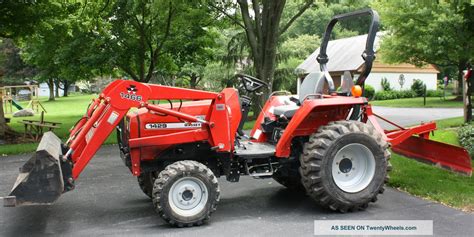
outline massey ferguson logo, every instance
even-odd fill
[[[120,93],[121,98],[130,100],[135,101],[142,101],[142,96],[136,94],[138,90],[137,89],[135,85],[129,85],[131,86],[127,87],[127,93],[121,92]]]

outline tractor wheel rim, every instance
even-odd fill
[[[375,159],[373,154],[369,148],[362,144],[357,143],[353,143],[345,146],[337,152],[332,164],[332,175],[334,183],[343,191],[349,193],[354,193],[359,192],[366,188],[370,184],[374,177],[375,171]]]
[[[181,216],[187,216],[187,217],[195,215],[199,213],[205,209],[208,199],[208,191],[206,186],[200,179],[193,177],[182,177],[175,182],[172,186],[169,192],[169,203],[172,210],[176,213]]]

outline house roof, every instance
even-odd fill
[[[353,37],[329,41],[327,48],[327,53],[329,60],[327,64],[328,70],[332,72],[337,71],[353,71],[358,69],[364,62],[361,56],[365,48],[367,34]],[[316,59],[316,58],[319,53],[320,48],[318,48],[307,58],[298,66],[296,70],[305,73],[320,72],[320,66]],[[382,34],[378,32],[374,45],[377,46],[381,35]]]
[[[329,41],[327,48],[327,54],[329,58],[327,65],[330,72],[357,71],[361,71],[364,61],[361,55],[365,49],[365,46],[367,38],[367,34],[363,35],[335,40]],[[436,73],[440,73],[433,65],[429,65],[419,68],[409,64],[396,64],[390,65],[382,63],[376,58],[372,68],[372,72],[401,72]],[[316,58],[319,53],[320,48],[318,48],[295,69],[300,74],[304,74],[316,72],[320,72],[320,66],[316,59]],[[385,33],[381,32],[378,32],[374,43],[375,51],[377,51],[381,37]]]

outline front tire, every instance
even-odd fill
[[[309,140],[304,146],[303,153],[300,158],[302,182],[309,196],[325,207],[342,212],[365,209],[369,202],[376,202],[378,194],[384,192],[384,183],[388,181],[388,172],[391,167],[389,163],[390,155],[388,144],[372,126],[356,121],[338,121],[319,128],[317,132],[310,136]]]
[[[201,225],[209,220],[211,214],[215,211],[220,195],[220,191],[217,180],[212,171],[204,165],[195,161],[186,160],[176,162],[169,165],[160,173],[155,181],[153,191],[153,202],[155,209],[164,220],[173,225],[180,227],[189,227],[195,225]]]
[[[154,182],[157,176],[158,172],[146,172],[141,174],[137,177],[137,180],[140,188],[143,192],[146,195],[150,198],[152,198],[152,195]]]

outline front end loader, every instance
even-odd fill
[[[362,10],[351,13],[335,16],[327,27],[317,59],[321,68],[321,72],[309,74],[304,80],[297,96],[284,92],[274,92],[263,107],[250,134],[242,130],[252,104],[251,95],[268,86],[265,82],[247,75],[237,74],[241,87],[224,89],[220,92],[210,92],[142,83],[126,80],[117,80],[108,85],[98,98],[92,101],[85,114],[70,131],[70,136],[64,144],[51,132],[45,134],[35,154],[20,170],[20,174],[9,195],[4,198],[4,206],[51,204],[63,193],[73,189],[81,173],[108,136],[116,129],[121,159],[138,181],[139,186],[152,201],[156,212],[170,224],[182,227],[202,224],[209,220],[211,214],[215,211],[220,198],[220,189],[216,178],[224,175],[229,182],[238,182],[242,174],[257,178],[272,178],[288,188],[306,193],[319,204],[332,210],[343,212],[362,210],[377,199],[377,195],[384,192],[384,183],[388,180],[390,149],[394,152],[464,174],[471,175],[471,160],[467,152],[462,148],[429,140],[431,134],[436,128],[436,124],[431,122],[407,128],[398,125],[374,113],[366,98],[361,96],[365,80],[370,72],[375,55],[373,46],[379,20],[377,13],[371,10]],[[343,80],[340,92],[336,90],[326,65],[329,61],[326,50],[333,27],[339,20],[368,15],[372,18],[365,50],[362,55],[365,61],[364,69],[356,83],[351,80]],[[378,122],[381,118],[398,128],[394,130],[384,130]]]

